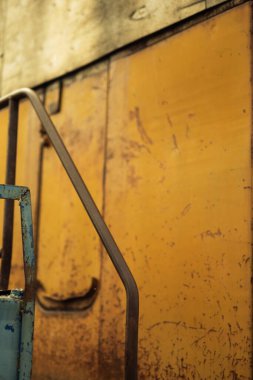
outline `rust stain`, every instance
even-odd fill
[[[168,114],[166,115],[168,123],[171,128],[173,128],[173,124],[171,119],[169,115]]]
[[[151,153],[149,147],[148,147],[144,144],[140,144],[140,143],[134,140],[128,139],[124,138],[126,137],[121,137],[121,141],[126,145],[127,149],[132,149],[137,151],[141,151],[144,150],[149,153]]]
[[[172,136],[172,138],[173,146],[175,150],[178,150],[178,146],[177,139],[174,133]]]
[[[216,238],[217,237],[224,237],[224,236],[219,228],[218,227],[217,231],[213,232],[211,230],[207,230],[201,233],[200,234],[202,240],[206,237]]]
[[[127,176],[128,180],[128,181],[132,187],[136,187],[141,179],[142,179],[142,177],[135,174],[135,170],[134,166],[130,166],[129,171],[128,178]]]
[[[136,169],[132,179],[134,187],[137,183],[135,177],[144,173],[147,168],[154,178],[153,183],[143,177],[139,191],[133,191],[133,198],[127,200],[127,204],[121,204],[122,212],[126,214],[124,229],[120,225],[116,207],[114,191],[109,191],[104,200],[108,224],[114,228],[128,260],[136,271],[142,299],[141,308],[139,351],[139,380],[215,379],[249,379],[249,353],[251,346],[249,331],[246,291],[249,287],[246,277],[251,263],[249,247],[236,249],[233,255],[229,255],[233,246],[233,242],[223,245],[222,234],[227,225],[227,218],[230,218],[231,237],[245,242],[249,240],[246,234],[250,223],[246,214],[238,208],[235,212],[238,231],[237,236],[233,235],[233,213],[226,215],[226,204],[221,203],[214,206],[215,200],[223,194],[223,189],[214,187],[211,199],[203,208],[197,207],[195,216],[195,200],[207,199],[195,176],[184,177],[183,182],[190,186],[194,185],[195,193],[190,194],[184,191],[174,198],[173,179],[177,185],[178,178],[182,175],[176,170],[170,170],[170,155],[165,156],[164,151],[169,150],[176,154],[172,147],[181,148],[185,144],[186,155],[181,158],[184,166],[194,157],[193,173],[204,165],[205,169],[203,184],[216,183],[209,176],[216,174],[216,168],[220,166],[219,146],[209,152],[214,158],[212,164],[206,161],[198,160],[199,154],[196,150],[200,147],[205,150],[211,137],[215,142],[217,137],[228,136],[226,126],[231,126],[223,111],[227,111],[226,99],[211,85],[213,69],[216,74],[217,52],[214,57],[208,53],[231,42],[232,46],[245,45],[237,26],[246,30],[247,23],[240,13],[236,16],[237,24],[231,12],[227,23],[219,25],[210,45],[206,43],[203,24],[199,25],[199,35],[204,44],[197,46],[190,74],[185,76],[184,93],[190,96],[182,100],[182,86],[178,89],[173,85],[177,81],[181,84],[182,70],[178,70],[179,59],[175,62],[176,75],[172,76],[171,57],[177,53],[179,44],[175,44],[176,50],[170,50],[170,38],[165,49],[161,50],[153,46],[151,55],[158,59],[162,55],[164,63],[161,70],[157,70],[156,82],[161,89],[164,85],[169,100],[160,101],[162,110],[158,109],[160,92],[157,94],[156,88],[150,83],[150,91],[153,91],[155,96],[149,97],[147,102],[136,111],[133,105],[127,112],[134,109],[130,114],[132,119],[131,131],[125,129],[124,125],[117,127],[117,118],[123,120],[126,111],[125,107],[119,108],[123,113],[117,111],[114,117],[114,107],[111,107],[109,118],[108,158],[116,157],[108,163],[106,170],[108,189],[111,183],[120,190],[124,188],[123,195],[131,189],[131,181],[127,182],[128,175],[132,173],[125,161],[131,160]],[[43,315],[39,309],[36,330],[39,339],[35,341],[35,380],[50,378],[61,380],[68,378],[74,380],[82,378],[110,380],[123,378],[124,348],[124,297],[113,284],[118,284],[109,262],[103,257],[102,264],[103,276],[103,284],[100,295],[90,314],[85,315]],[[66,264],[73,254],[79,257],[85,253],[85,271],[87,268],[91,253],[96,255],[96,241],[84,245],[86,253],[80,244],[66,247],[63,240],[59,250],[51,248],[49,237],[45,249],[41,248],[47,255],[46,260],[41,267],[43,271],[45,280],[55,281],[56,277],[61,275],[63,280],[68,282],[69,278],[76,278],[78,283],[85,276],[80,274],[83,262],[75,261],[79,271],[74,270],[73,264],[59,268],[58,261],[65,247]],[[93,145],[103,135],[98,133],[96,125],[103,125],[102,121],[97,119],[99,112],[95,115],[96,121],[79,113],[72,125],[79,125],[78,120],[85,124],[85,130],[91,126],[95,134],[86,132],[80,136],[68,133],[70,125],[66,124],[65,136],[67,144],[73,144],[72,151],[76,152],[91,141]],[[246,196],[243,187],[249,185],[248,178],[234,189],[229,181],[229,171],[235,170],[234,161],[228,157],[227,169],[222,180],[225,191],[235,195],[234,200],[240,200],[241,193]],[[117,76],[121,70],[112,70],[112,80],[110,86],[112,101],[117,96],[119,101],[122,93],[122,104],[128,106],[127,100],[132,101],[132,93],[126,92]],[[159,181],[164,184],[159,186],[162,206],[169,199],[176,203],[174,209],[158,210],[162,220],[156,222],[158,218],[150,199],[156,185]],[[156,236],[151,229],[146,230],[140,225],[138,211],[142,205],[142,200],[146,201],[148,215],[155,218]],[[164,146],[162,142],[164,137],[164,125],[158,127],[154,135],[147,136],[149,122],[149,113],[163,119],[168,135]],[[142,76],[138,75],[134,77],[135,93],[135,104],[139,104],[138,97],[144,98],[146,89],[142,84]],[[242,105],[239,97],[235,97],[237,104],[230,103],[229,114],[233,120],[237,120],[238,107]],[[208,112],[211,103],[216,106],[216,98],[219,94],[224,102],[224,107],[218,107],[210,119]],[[83,173],[91,166],[86,151],[79,164]],[[187,250],[181,249],[182,234],[185,230],[191,236]],[[219,223],[210,226],[211,210],[215,207],[216,214],[221,216]],[[219,280],[223,280],[229,291],[236,283],[237,291],[230,299]],[[91,149],[92,160],[98,167],[100,161],[96,146]],[[203,63],[209,74],[204,81],[197,81]],[[238,161],[245,161],[239,153],[244,150],[245,139],[238,141]],[[181,217],[182,225],[180,229],[175,225],[171,228],[170,224],[175,215]],[[91,178],[91,186],[100,189],[100,177],[97,172],[95,179]],[[140,64],[141,71],[147,59],[146,55],[137,62],[134,57],[133,66]],[[192,92],[193,87],[203,96],[198,105]],[[92,102],[104,104],[104,96],[97,101],[92,95],[89,109],[93,109]],[[53,225],[48,216],[50,208],[43,218],[52,230]],[[207,275],[214,275],[211,289],[206,281]],[[218,243],[215,258],[211,254],[213,242]],[[224,71],[225,83],[230,83],[230,71]],[[216,77],[218,88],[224,88],[222,77]],[[172,257],[175,261],[176,267],[164,265]],[[75,229],[65,229],[64,234],[69,236],[75,233]],[[125,136],[129,133],[127,140],[114,139],[114,135]],[[240,128],[244,131],[246,119],[241,119]],[[187,224],[188,212],[193,219],[193,224]],[[200,220],[204,222],[198,231],[194,231]],[[71,113],[75,113],[80,107],[77,102]],[[56,170],[52,169],[50,181],[55,178]],[[174,300],[173,296],[177,290],[176,285],[180,282],[179,291]],[[148,166],[154,156],[156,160],[153,167]],[[54,268],[57,263],[57,271],[49,271],[50,264]],[[174,89],[175,102],[171,102],[172,89]],[[240,80],[244,81],[245,75],[240,70]],[[193,263],[188,257],[197,253]],[[117,177],[117,170],[123,170],[122,176]],[[176,131],[176,119],[180,126],[180,130]],[[71,212],[65,211],[67,218],[71,218]],[[228,261],[232,263],[233,267],[226,268]],[[174,116],[166,119],[166,112]],[[155,260],[159,264],[159,268],[153,266]],[[231,276],[227,278],[226,271],[231,271]],[[75,92],[80,94],[84,90],[76,89]],[[111,65],[121,65],[120,60]],[[189,207],[190,201],[194,207],[194,211]],[[210,91],[203,91],[208,84]],[[175,141],[172,141],[172,133],[175,133]],[[182,322],[182,315],[186,315],[186,320]],[[236,32],[230,34],[231,26]],[[194,232],[198,241],[193,241]],[[157,152],[151,152],[154,145]],[[68,344],[62,345],[63,338]],[[185,36],[193,34],[186,31]],[[133,202],[135,209],[130,210]],[[219,300],[211,297],[215,294]],[[133,237],[138,234],[138,241]],[[247,104],[242,96],[243,104]],[[124,178],[123,187],[120,182]],[[205,266],[207,259],[211,261]],[[180,43],[181,35],[177,36]],[[201,136],[205,139],[200,143]],[[85,236],[89,235],[86,228]],[[143,124],[146,128],[143,134]],[[217,328],[217,334],[212,330]],[[177,270],[183,269],[182,274]],[[236,67],[234,60],[232,67]],[[214,122],[208,124],[209,119]],[[147,183],[147,190],[143,187]],[[49,331],[43,335],[42,331]],[[194,346],[190,345],[197,340]],[[226,323],[230,321],[231,327]],[[242,24],[237,20],[242,19]],[[157,157],[150,154],[156,153]],[[127,57],[127,61],[133,58]],[[152,73],[153,69],[146,73]],[[100,141],[99,147],[103,147]],[[149,142],[151,136],[153,141]],[[225,34],[220,33],[225,30]],[[192,142],[188,139],[193,138]]]
[[[121,153],[121,157],[127,162],[138,157],[140,153],[145,152],[150,154],[151,153],[149,147],[146,145],[133,140],[125,139],[127,138],[122,137],[121,140],[123,144],[123,148]]]
[[[202,340],[207,337],[210,333],[217,332],[215,329],[212,328],[210,329],[202,336],[195,340],[192,344],[192,345],[196,345]]]

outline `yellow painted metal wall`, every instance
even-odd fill
[[[251,163],[250,149],[252,92],[251,85],[250,26],[251,11],[250,4],[246,3],[131,55],[119,55],[74,79],[64,81],[61,112],[52,117],[119,245],[136,278],[140,292],[139,379],[251,379],[250,361],[252,348],[251,301]],[[71,313],[47,312],[38,307],[36,317],[34,372],[33,379],[73,380],[83,378],[106,380],[123,378],[125,303],[124,292],[116,273],[102,248],[51,147],[44,149],[40,231],[38,277],[46,295],[57,300],[82,296],[89,289],[92,277],[99,279],[100,285],[98,297],[88,311]],[[24,102],[22,106],[21,122],[35,127],[32,145],[28,135],[20,135],[24,146],[19,152],[20,161],[18,183],[31,186],[36,195],[38,159],[38,125]],[[20,265],[15,255],[12,284],[21,284]],[[6,110],[0,114],[2,124],[6,123]],[[2,172],[3,152],[1,148],[1,182],[4,178]],[[29,163],[32,167],[26,173],[25,166]],[[53,94],[49,92],[47,96],[48,102]],[[1,140],[6,137],[2,128]]]
[[[39,254],[38,279],[45,289],[45,295],[57,300],[69,299],[84,295],[90,289],[92,277],[99,279],[100,275],[100,242],[84,210],[80,206],[80,202],[52,148],[47,148],[44,153],[41,210],[41,224]],[[54,116],[53,120],[58,127],[61,135],[81,174],[85,179],[89,188],[98,206],[102,211],[103,195],[103,171],[105,134],[107,75],[107,64],[102,64],[96,70],[70,84],[64,83],[62,103],[62,112]],[[37,321],[36,332],[38,339],[35,344],[35,363],[36,373],[35,378],[65,379],[96,378],[97,374],[100,308],[100,299],[98,299],[91,311],[65,314],[61,313],[46,314],[39,309],[37,313]],[[50,363],[50,369],[41,366],[41,362]],[[50,93],[47,97],[50,104]],[[41,331],[47,331],[46,335]]]
[[[106,218],[136,276],[141,291],[140,372],[142,379],[213,379],[250,378],[251,320],[251,234],[250,230],[251,210],[250,140],[251,126],[250,39],[250,8],[248,4],[230,11],[138,53],[112,62],[110,73],[109,117],[107,159],[106,198]],[[111,345],[108,332],[117,337],[122,334],[123,319],[117,306],[113,314],[117,312],[121,322],[117,335],[112,317],[105,320],[103,353],[110,350],[112,356],[116,346]],[[104,297],[113,291],[117,297],[118,287],[113,287],[111,276],[107,274],[103,291]],[[104,270],[112,272],[110,263],[104,263]],[[109,317],[111,305],[105,305],[105,312]]]

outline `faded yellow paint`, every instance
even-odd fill
[[[110,85],[105,216],[137,280],[140,290],[140,337],[139,341],[140,379],[250,379],[251,323],[251,212],[250,135],[251,131],[250,6],[246,4],[200,24],[144,50],[113,62],[110,71]],[[122,291],[110,262],[105,260],[102,292],[104,296],[103,341],[102,352],[109,354],[112,363],[123,356],[123,335],[124,317],[119,310],[125,305],[116,301],[115,307],[105,301],[110,296],[117,301]],[[122,378],[115,374],[107,379]],[[116,324],[113,318],[115,314],[118,318]]]
[[[40,241],[38,257],[38,280],[45,289],[46,296],[56,300],[72,299],[86,294],[90,287],[92,276],[100,280],[100,242],[61,164],[52,147],[44,150],[40,230]],[[77,77],[75,81],[64,81],[63,86],[61,112],[53,116],[53,120],[69,151],[94,198],[98,206],[102,211],[103,193],[103,178],[106,106],[107,80],[107,64],[102,64],[94,71],[89,72],[81,79]],[[35,350],[34,379],[78,379],[83,378],[96,379],[97,373],[99,334],[99,322],[100,302],[98,299],[91,309],[84,312],[59,313],[48,314],[37,308],[37,322],[35,334]],[[46,95],[48,108],[57,97],[54,90]],[[40,363],[47,363],[46,367]]]
[[[61,164],[53,148],[45,148],[43,166],[41,222],[38,277],[48,293],[57,297],[79,296],[85,294],[90,286],[92,277],[100,278],[100,267],[99,240],[80,201]],[[102,208],[102,180],[104,152],[105,109],[106,83],[107,75],[106,66],[102,65],[99,74],[89,76],[79,81],[75,81],[71,86],[65,85],[62,94],[62,111],[52,117],[67,148],[94,197],[99,208]],[[100,110],[96,112],[99,104]],[[46,96],[50,99],[50,93]]]
[[[128,56],[113,59],[109,66],[106,62],[63,83],[62,106],[60,113],[53,116],[53,120],[96,201],[100,210],[105,209],[106,220],[137,280],[140,298],[139,380],[214,379],[250,379],[251,325],[251,187],[250,136],[251,130],[250,5],[245,4]],[[85,378],[93,380],[120,380],[123,376],[125,296],[117,275],[105,252],[100,258],[101,245],[52,147],[44,149],[38,267],[38,279],[48,297],[60,300],[86,294],[93,276],[100,280],[99,294],[93,306],[86,312],[54,313],[45,312],[37,304],[33,380],[75,380]],[[39,123],[27,103],[21,104],[17,184],[31,186],[35,212],[39,159]],[[18,218],[15,222],[15,238],[12,286],[21,286],[23,282],[19,223]],[[0,112],[0,182],[4,182],[6,137],[7,114],[5,110]],[[47,106],[57,98],[56,89],[46,93]],[[103,183],[103,169],[107,177],[105,189]]]

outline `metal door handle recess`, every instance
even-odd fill
[[[125,288],[127,299],[126,314],[125,353],[125,380],[137,380],[138,376],[137,372],[138,334],[139,302],[139,298],[138,289],[134,278],[119,249],[101,215],[93,199],[79,173],[73,161],[55,127],[34,90],[23,88],[9,94],[0,99],[0,109],[5,107],[10,104],[9,140],[8,149],[8,158],[12,157],[12,161],[8,159],[7,168],[7,176],[12,177],[13,185],[15,178],[16,153],[11,150],[16,146],[17,134],[17,124],[18,100],[24,97],[28,98],[44,128],[76,191],[106,249],[111,260],[118,273]],[[3,241],[7,244],[9,251],[5,250],[6,246],[3,246],[3,253],[2,264],[7,261],[7,265],[3,268],[6,276],[9,278],[11,247],[13,224],[13,211],[11,203],[7,203],[5,208]]]
[[[48,295],[45,290],[42,284],[37,281],[37,300],[39,304],[43,311],[48,312],[56,313],[63,312],[80,312],[85,310],[91,307],[95,300],[96,299],[99,287],[98,281],[96,278],[92,278],[91,285],[88,291],[84,294],[76,295],[63,298],[58,295]]]

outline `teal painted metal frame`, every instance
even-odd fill
[[[0,199],[5,199],[18,200],[20,205],[21,215],[22,240],[23,246],[24,269],[25,277],[25,286],[24,295],[22,300],[21,325],[20,352],[19,363],[18,380],[31,380],[32,362],[33,342],[34,320],[35,298],[35,264],[34,245],[32,221],[31,202],[30,192],[28,188],[24,187],[7,185],[0,185]]]

